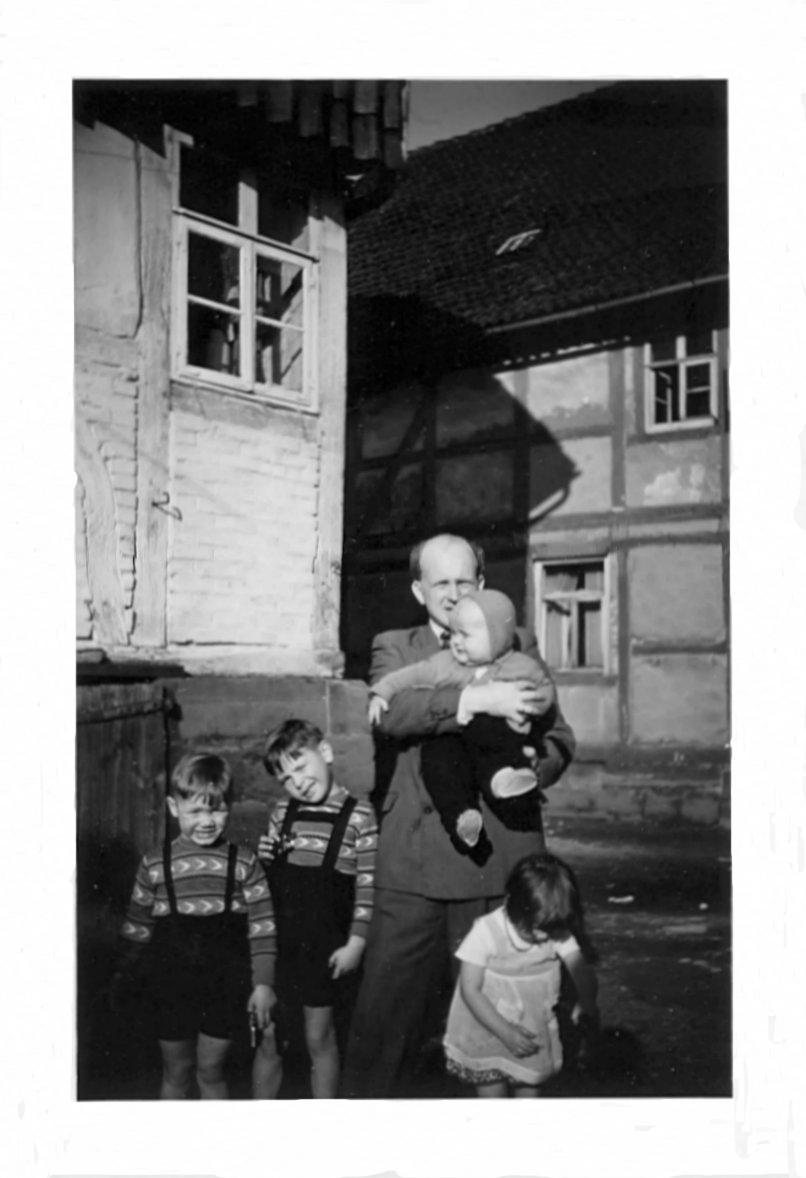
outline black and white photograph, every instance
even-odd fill
[[[30,260],[5,321],[12,339],[2,544],[8,559],[3,711],[18,738],[7,768],[26,783],[11,891],[39,877],[21,933],[14,1069],[20,1172],[33,1175],[287,1175],[753,1175],[802,1172],[806,1104],[797,1092],[806,807],[800,590],[806,571],[806,417],[800,379],[806,259],[798,197],[806,192],[806,97],[795,103],[799,21],[769,27],[772,55],[754,77],[747,34],[762,27],[761,13],[732,22],[704,4],[702,32],[724,30],[722,47],[650,54],[592,53],[602,13],[577,28],[563,18],[530,63],[524,45],[541,23],[521,2],[460,21],[441,0],[417,6],[424,53],[368,52],[381,21],[349,2],[329,53],[319,43],[340,18],[329,10],[301,56],[302,28],[262,66],[255,46],[272,22],[263,11],[239,60],[224,37],[242,26],[237,2],[221,23],[219,64],[155,28],[148,65],[125,46],[149,35],[152,7],[100,21],[99,47],[115,29],[119,55],[92,51],[88,6],[58,67],[58,28],[47,28],[32,76],[59,84],[53,106],[32,82],[24,134],[16,48],[3,96],[13,98],[4,151],[32,143],[30,218],[14,221],[21,169],[11,166],[1,222],[13,273]],[[667,10],[657,28],[638,18],[642,44],[675,28]],[[34,377],[30,308],[36,308],[43,376]],[[388,12],[411,34],[414,9],[394,2]],[[11,46],[37,40],[15,16]],[[439,33],[460,55],[441,67]]]
[[[731,1096],[727,82],[655,79],[599,83],[358,81],[75,82],[78,1099],[220,1099]],[[507,99],[536,106],[499,119]],[[239,848],[228,878],[227,846]]]

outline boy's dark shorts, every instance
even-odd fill
[[[154,1023],[157,1039],[167,1041],[195,1039],[199,1033],[218,1039],[232,1039],[240,1021],[247,1025],[246,999],[242,987],[230,982],[223,983],[220,977],[201,982],[197,975],[182,973],[172,979],[163,978],[154,1006]]]
[[[308,1007],[332,1007],[337,1000],[341,987],[333,978],[327,954],[318,947],[293,942],[284,944],[278,960],[277,973],[277,991],[279,999],[291,1005],[302,1005]]]

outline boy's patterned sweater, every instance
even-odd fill
[[[200,918],[224,912],[229,844],[225,841],[205,849],[181,836],[171,844],[171,866],[178,913]],[[264,869],[252,851],[238,846],[235,868],[235,879],[231,907],[232,913],[246,913],[252,966],[253,985],[273,984],[276,949],[276,928],[272,901]],[[147,853],[138,867],[132,894],[120,934],[135,952],[150,941],[156,921],[171,913],[164,876],[163,855],[160,847]]]

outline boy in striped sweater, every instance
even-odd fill
[[[296,719],[287,721],[269,735],[264,756],[265,768],[279,781],[287,796],[278,802],[271,815],[267,834],[259,840],[258,855],[267,862],[278,928],[277,992],[281,1001],[303,1007],[306,1045],[311,1061],[311,1085],[314,1098],[336,1097],[339,1077],[339,1060],[333,1012],[339,989],[338,980],[358,968],[363,952],[373,905],[377,823],[371,804],[351,796],[333,777],[333,750],[316,725]],[[282,1071],[273,1035],[264,1035],[254,1059],[253,1090],[256,1098],[273,1098],[278,1090]]]
[[[227,1099],[224,1066],[237,1021],[246,1018],[246,1007],[257,1025],[268,1026],[274,997],[275,922],[271,897],[264,870],[251,850],[226,842],[225,835],[232,797],[232,776],[227,762],[219,756],[200,753],[183,756],[172,774],[167,806],[179,826],[178,838],[146,854],[137,871],[131,899],[121,933],[126,946],[113,988],[120,992],[137,969],[144,984],[162,1056],[161,1099],[185,1099],[190,1096],[194,1071],[201,1099]],[[248,981],[251,956],[251,996]]]

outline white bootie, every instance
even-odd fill
[[[507,767],[498,771],[491,780],[491,791],[496,798],[510,798],[522,795],[534,789],[537,785],[537,777],[533,770],[526,768],[516,769],[511,767]]]
[[[458,838],[471,848],[476,846],[479,840],[484,821],[479,810],[471,809],[462,813],[457,820],[456,831]]]

